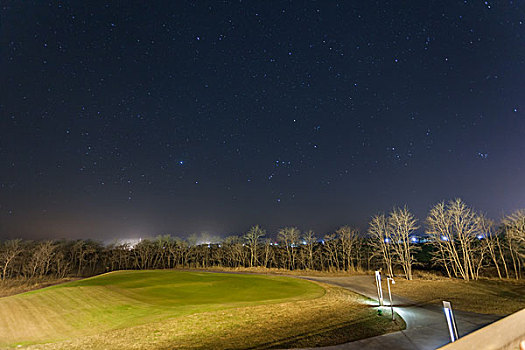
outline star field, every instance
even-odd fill
[[[26,1],[5,3],[1,9],[0,142],[0,236],[109,238],[167,233],[182,235],[203,231],[225,235],[259,223],[271,230],[286,224],[323,233],[343,224],[365,225],[371,215],[406,203],[421,219],[434,202],[459,196],[494,217],[525,206],[525,117],[522,104],[525,99],[525,7],[517,1],[495,2],[471,1],[437,2],[262,2],[250,1],[198,2],[105,2]]]

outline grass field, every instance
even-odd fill
[[[54,285],[68,282],[78,280],[78,278],[47,278],[43,278],[25,279],[7,279],[0,282],[0,298],[8,296],[22,293],[34,290],[43,288]]]
[[[525,308],[525,281],[507,280],[483,279],[475,281],[467,281],[443,278],[425,279],[415,279],[412,281],[408,281],[401,279],[396,279],[396,283],[391,292],[424,303],[432,303],[440,305],[443,300],[451,301],[454,308],[461,310],[482,313],[500,315],[507,315]]]
[[[162,271],[121,271],[45,288],[0,299],[0,347],[14,347],[25,345],[36,348],[78,349],[220,348],[275,347],[316,344],[325,345],[357,339],[399,329],[404,325],[389,323],[388,318],[377,316],[374,309],[366,305],[360,296],[335,288],[289,277],[160,270]]]

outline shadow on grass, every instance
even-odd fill
[[[290,337],[281,339],[277,341],[260,344],[247,349],[278,349],[291,348],[312,347],[329,346],[341,344],[401,330],[406,328],[405,322],[396,313],[396,320],[392,322],[389,315],[380,316],[376,314],[376,310],[371,311],[372,315],[365,317],[335,324],[331,326],[319,329],[313,332],[297,334]]]

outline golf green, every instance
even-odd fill
[[[230,308],[283,302],[316,298],[324,295],[324,289],[318,285],[307,281],[288,277],[256,275],[159,270],[153,271],[119,271],[0,299],[0,347],[60,341],[100,333],[114,329],[120,329],[185,315]]]

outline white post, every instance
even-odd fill
[[[375,271],[376,282],[378,294],[379,302],[380,306],[383,306],[383,295],[381,283],[381,278],[380,271]]]
[[[390,304],[392,317],[392,321],[394,321],[394,314],[392,298],[391,293],[390,285],[390,281],[393,283],[391,284],[395,284],[395,280],[393,278],[389,277],[387,277],[388,292],[389,294]]]
[[[447,320],[451,342],[454,342],[459,338],[456,326],[455,318],[453,312],[451,305],[451,303],[447,301],[443,301],[444,312]]]

